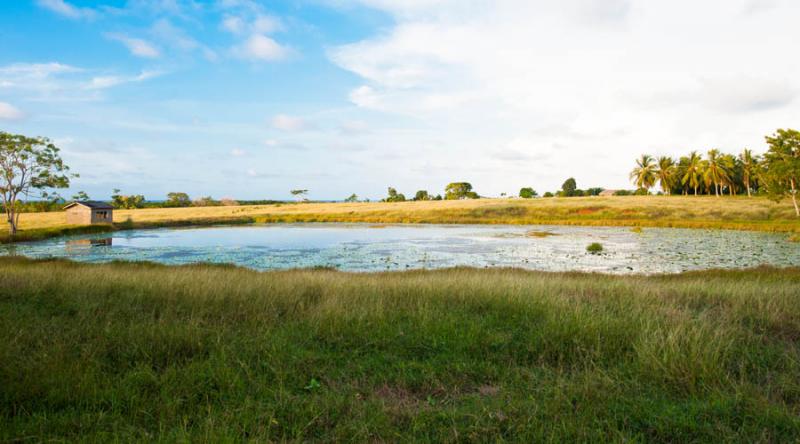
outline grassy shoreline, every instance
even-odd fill
[[[499,199],[485,199],[466,201],[407,202],[399,203],[307,203],[242,206],[125,210],[115,210],[115,225],[106,230],[231,224],[264,223],[321,222],[472,224],[503,224],[613,226],[748,230],[800,234],[800,220],[793,215],[791,205],[786,202],[776,204],[763,198],[734,197],[730,198],[671,196],[630,196],[519,200]],[[81,231],[82,227],[64,227],[64,213],[32,213],[23,215],[17,240],[36,240],[63,234],[63,230]],[[9,242],[8,235],[1,234],[0,242]]]
[[[178,267],[125,263],[97,265],[0,257],[0,274],[6,278],[0,295],[0,363],[0,440],[31,439],[35,440],[262,441],[439,441],[510,440],[519,441],[794,442],[800,437],[800,268],[696,272],[665,276],[610,276],[580,273],[540,273],[509,269],[484,270],[468,269],[361,274],[316,269],[261,273],[228,266],[197,265]]]

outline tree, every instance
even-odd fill
[[[388,187],[388,197],[383,200],[386,202],[404,202],[406,199],[404,195],[400,193],[397,193],[396,189],[392,187]]]
[[[479,197],[478,194],[472,191],[472,184],[465,182],[455,182],[447,185],[445,189],[445,194],[444,198],[447,200],[472,199],[476,199]]]
[[[542,196],[546,198],[550,197],[554,197],[554,194],[553,193],[548,191],[548,192],[543,193],[545,194]]]
[[[344,200],[344,201],[350,203],[359,201],[358,200],[358,196],[354,193]]]
[[[112,196],[112,205],[114,208],[125,209],[132,209],[144,207],[143,206],[145,199],[143,195],[121,195],[119,189],[114,189]]]
[[[706,163],[706,167],[704,173],[704,177],[707,184],[713,184],[714,186],[715,195],[719,197],[722,185],[730,181],[728,171],[725,167],[719,150],[715,149],[711,149],[708,153],[708,159]]]
[[[681,184],[689,184],[694,190],[694,195],[696,196],[703,167],[702,162],[702,156],[695,151],[692,151],[688,157],[680,159],[685,163],[685,173],[681,180]]]
[[[413,200],[418,201],[423,201],[432,200],[431,196],[429,194],[426,190],[420,190],[418,191],[417,191]]]
[[[523,198],[528,199],[535,197],[538,195],[536,191],[533,188],[529,187],[525,187],[520,189],[519,193],[519,197]]]
[[[215,203],[212,197],[210,196],[204,196],[206,197],[201,197],[193,201],[193,205],[196,206],[200,207],[207,206],[213,206]]]
[[[655,172],[663,192],[668,195],[671,194],[671,190],[675,182],[676,168],[674,160],[668,156],[662,156],[658,158]]]
[[[305,196],[309,193],[307,189],[294,189],[289,192],[299,200],[305,200]]]
[[[584,194],[588,196],[599,196],[604,190],[604,188],[598,187],[593,187],[585,190]]]
[[[759,160],[757,156],[753,156],[752,151],[746,148],[745,148],[739,156],[739,158],[742,168],[742,178],[748,197],[751,197],[751,193],[752,183],[756,177],[757,173]]]
[[[654,186],[656,181],[657,175],[656,177],[657,166],[652,156],[644,154],[636,161],[636,167],[631,172],[629,176],[631,180],[638,188],[648,190]]]
[[[78,191],[75,195],[72,196],[72,200],[77,201],[86,201],[91,200],[89,196],[86,192],[82,191]]]
[[[765,171],[764,176],[769,195],[774,201],[779,201],[788,195],[791,199],[797,216],[800,217],[800,210],[798,206],[796,194],[800,177],[800,132],[792,129],[778,129],[774,135],[765,137],[769,147],[764,156]]]
[[[179,192],[171,192],[167,194],[167,199],[166,206],[173,207],[187,207],[191,205],[191,199],[187,193]]]
[[[574,196],[578,187],[574,178],[568,178],[562,185],[562,190],[561,195],[568,197]]]
[[[69,167],[65,165],[59,154],[59,149],[49,139],[42,137],[29,137],[0,132],[0,194],[9,227],[10,236],[15,236],[19,226],[19,208],[20,204],[24,205],[29,197],[49,198],[48,189],[67,188],[71,178],[78,176],[69,174]]]

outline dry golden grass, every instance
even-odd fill
[[[315,203],[122,210],[115,211],[114,222],[118,224],[130,221],[133,226],[152,226],[242,222],[358,222],[383,223],[462,223],[654,226],[697,228],[719,228],[795,232],[800,232],[800,219],[796,218],[789,202],[776,203],[764,198],[695,196],[625,196],[619,197],[548,198],[526,200],[520,199],[489,199],[450,201],[430,201],[391,203]],[[64,228],[65,216],[62,212],[22,214],[21,230],[32,230]]]

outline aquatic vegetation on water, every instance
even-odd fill
[[[634,234],[629,228],[553,226],[540,227],[483,225],[385,225],[379,230],[367,224],[327,224],[308,224],[251,225],[184,229],[134,230],[106,234],[71,236],[40,242],[0,246],[0,254],[15,254],[37,258],[62,257],[85,262],[104,262],[118,260],[149,261],[167,264],[187,264],[200,262],[229,263],[260,270],[317,267],[330,267],[345,271],[375,271],[443,268],[461,266],[482,267],[515,267],[551,271],[591,271],[620,274],[639,273],[668,273],[711,268],[738,268],[765,265],[783,266],[800,265],[800,244],[786,241],[786,235],[765,233],[712,230],[650,229]],[[586,254],[586,245],[597,242],[604,246],[603,254]],[[529,236],[532,232],[548,234]]]

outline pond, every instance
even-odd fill
[[[87,262],[105,262],[114,260],[149,261],[166,264],[185,264],[201,262],[229,263],[260,270],[312,267],[332,267],[347,271],[373,271],[440,268],[459,266],[482,267],[513,267],[551,271],[588,271],[618,274],[644,273],[668,273],[715,268],[742,268],[762,265],[785,266],[800,266],[800,243],[788,242],[787,235],[742,231],[647,228],[641,231],[620,227],[466,225],[282,224],[121,231],[110,234],[73,236],[0,247],[0,254],[15,254],[38,258],[58,257]],[[603,251],[598,254],[587,253],[586,246],[595,242],[602,243]]]

